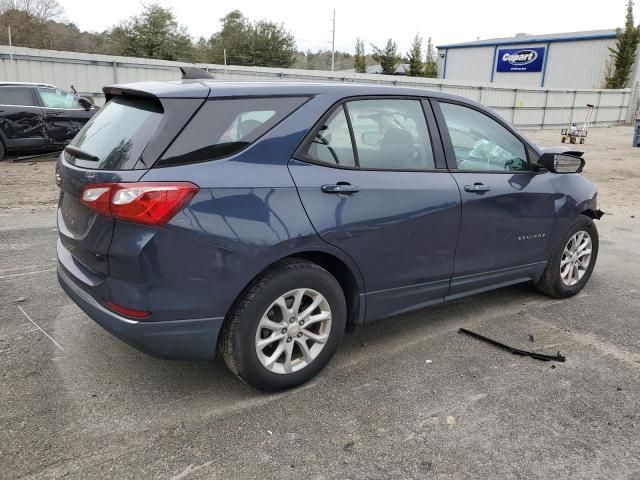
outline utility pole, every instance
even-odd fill
[[[8,40],[10,51],[10,67],[12,75],[13,76],[15,80],[17,80],[17,76],[14,62],[13,55],[12,41],[11,30],[10,26],[8,26]]]
[[[13,59],[12,42],[11,29],[9,25],[8,28],[8,41],[10,49],[10,57],[11,63],[13,63]]]
[[[332,30],[332,53],[331,66],[331,70],[334,71],[335,67],[335,8],[333,9]]]

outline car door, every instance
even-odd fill
[[[447,101],[434,102],[434,111],[440,125],[448,163],[462,196],[462,216],[459,240],[455,255],[454,272],[449,296],[478,291],[500,284],[513,283],[531,278],[544,267],[556,216],[556,203],[563,198],[554,192],[551,174],[533,171],[528,158],[533,152],[513,131],[495,117],[470,105]]]
[[[78,98],[72,94],[63,90],[51,87],[37,87],[36,90],[44,111],[44,120],[47,133],[50,139],[51,143],[56,144],[65,145],[73,139],[78,132],[90,117],[92,113],[81,105]]]
[[[442,300],[448,289],[453,269],[453,258],[460,220],[460,197],[454,178],[446,171],[442,147],[435,129],[435,120],[428,104],[414,98],[364,98],[340,103],[322,118],[290,162],[290,171],[297,186],[305,209],[315,229],[325,241],[343,250],[355,260],[364,278],[367,302],[365,319],[370,320],[405,311]]]
[[[42,111],[39,107],[33,90],[30,86],[16,85],[0,86],[0,135],[5,146],[9,150],[17,151],[35,149],[47,144],[48,140],[44,126]]]

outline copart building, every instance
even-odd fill
[[[439,78],[526,88],[530,87],[594,89],[602,88],[607,64],[610,58],[610,48],[616,45],[616,30],[591,31],[538,35],[518,34],[513,37],[493,39],[437,46],[438,52],[437,58]],[[638,60],[629,86],[633,86],[640,78],[638,74]]]

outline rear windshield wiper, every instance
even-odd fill
[[[97,162],[101,160],[98,157],[75,146],[67,145],[64,150],[66,152],[78,158]]]

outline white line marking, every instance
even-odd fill
[[[22,308],[22,307],[18,306],[18,308],[28,320],[32,323],[57,346],[60,350],[64,352],[64,349],[46,332],[34,321],[31,318]]]
[[[39,267],[42,265],[28,265],[26,266],[15,267],[0,269],[0,274],[4,274],[8,272],[10,272],[22,270],[27,270]]]
[[[50,269],[46,269],[30,272],[26,272],[11,274],[0,276],[0,280],[8,278],[21,276],[28,275],[32,275],[47,272],[55,271],[56,269],[57,268],[52,268]]]

